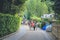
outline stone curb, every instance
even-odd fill
[[[17,33],[18,31],[15,32],[10,34],[9,34],[0,38],[0,40],[4,40],[3,39],[8,37]]]

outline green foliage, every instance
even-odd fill
[[[17,31],[18,27],[19,29],[20,22],[20,18],[12,15],[6,14],[0,14],[0,37],[4,36],[13,32]]]
[[[20,17],[20,26],[22,22],[22,17]]]
[[[41,2],[45,2],[47,0],[41,0]]]
[[[15,5],[19,5],[23,4],[26,0],[15,0],[13,1]]]
[[[54,2],[56,0],[50,0]]]
[[[54,11],[53,11],[52,7],[54,4],[55,3],[51,0],[46,0],[45,2],[48,8],[48,12],[50,13],[54,13]]]
[[[53,8],[55,8],[52,10],[54,10],[56,15],[55,16],[56,18],[60,20],[60,0],[56,0]]]
[[[34,16],[32,17],[31,18],[31,19],[36,21],[39,22],[42,20],[41,18]]]
[[[60,20],[58,20],[54,22],[57,24],[60,24]]]
[[[46,13],[48,13],[48,8],[46,4],[44,3],[46,2],[41,2],[41,0],[28,0],[26,3],[26,9],[28,14],[31,14],[31,16],[36,15],[34,16],[42,17],[40,16]],[[38,14],[39,14],[39,15],[38,16]]]
[[[21,7],[25,2],[27,0],[0,0],[0,13],[9,14],[13,14],[13,15],[17,12],[19,12]]]

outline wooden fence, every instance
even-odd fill
[[[60,24],[56,24],[55,22],[55,24],[53,23],[52,31],[53,35],[58,39],[55,40],[60,40]]]

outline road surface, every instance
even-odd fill
[[[55,40],[53,36],[51,35],[53,34],[49,35],[51,34],[47,32],[40,29],[40,28],[36,28],[38,29],[34,31],[34,30],[29,31],[31,30],[27,31],[27,32],[24,36],[19,39],[20,40]]]

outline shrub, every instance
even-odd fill
[[[22,22],[22,17],[20,17],[20,26]]]
[[[1,37],[14,32],[19,28],[20,22],[20,18],[12,15],[6,14],[0,14],[0,37]]]
[[[31,19],[36,21],[39,22],[41,21],[41,18],[34,16],[32,17],[31,18]]]
[[[60,20],[56,20],[55,22],[56,24],[60,24]]]
[[[0,0],[0,13],[8,14],[12,14],[12,15],[16,14],[17,11],[19,13],[21,9],[20,9],[24,4],[26,0]]]

